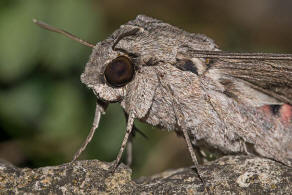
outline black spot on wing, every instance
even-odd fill
[[[279,114],[279,111],[281,107],[281,105],[270,105],[270,109],[273,115],[275,115]]]
[[[179,59],[178,61],[177,59],[176,67],[181,70],[184,71],[188,71],[193,73],[197,75],[198,75],[198,71],[196,66],[195,65],[191,60],[187,59]]]

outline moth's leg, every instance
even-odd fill
[[[120,161],[124,150],[127,144],[128,140],[129,137],[133,129],[133,126],[135,117],[133,113],[130,113],[129,117],[128,118],[127,124],[126,133],[123,140],[120,150],[113,165],[112,169],[113,173],[116,169]]]
[[[195,153],[195,155],[197,158],[198,164],[203,164],[204,160],[205,158],[206,160],[206,155],[203,155],[200,146],[199,148],[196,144],[192,143],[192,146]],[[182,131],[175,131],[175,133],[176,133],[178,137],[183,137],[181,138],[185,139],[184,135]]]
[[[183,132],[184,136],[187,146],[187,147],[189,151],[193,162],[197,169],[198,165],[198,162],[195,152],[191,143],[190,138],[187,131],[186,127],[184,123],[185,119],[184,120],[183,116],[181,116],[182,120],[180,121],[181,125],[181,129]]]
[[[86,148],[87,146],[90,142],[91,141],[96,129],[98,128],[100,120],[101,114],[103,111],[104,113],[104,107],[101,105],[97,103],[95,113],[94,119],[91,130],[90,131],[86,139],[78,150],[74,155],[73,160],[71,162],[75,161],[81,154]]]
[[[133,159],[133,142],[135,135],[136,137],[136,132],[143,136],[143,137],[147,139],[148,137],[140,130],[135,126],[135,125],[134,123],[132,131],[129,137],[127,145],[127,166],[130,167],[132,163]],[[126,119],[127,121],[128,119],[128,115],[124,110],[124,115]]]
[[[205,183],[201,176],[200,171],[199,173],[198,166],[199,164],[197,159],[196,154],[192,145],[187,129],[185,123],[185,119],[183,114],[178,104],[176,102],[174,107],[175,113],[176,116],[180,127],[183,132],[187,147],[190,153],[193,163],[195,167],[195,170],[199,178],[205,187]]]
[[[188,149],[190,153],[193,163],[195,167],[195,170],[199,178],[203,184],[204,188],[208,191],[208,189],[207,189],[204,181],[202,178],[200,173],[198,169],[198,161],[193,147],[189,136],[185,122],[186,120],[183,113],[179,103],[176,98],[175,99],[174,93],[170,86],[167,84],[166,84],[171,96],[173,100],[172,102],[174,111],[177,121],[178,124],[183,133],[186,143]]]
[[[136,128],[134,124],[133,127],[133,128],[128,140],[127,147],[126,152],[127,150],[127,162],[126,162],[128,167],[130,167],[132,163],[133,157],[133,140],[135,136],[135,132]],[[126,121],[128,121],[128,117],[129,118],[127,113],[124,110],[124,115],[126,119]]]
[[[182,111],[180,107],[179,103],[176,99],[174,95],[174,93],[170,86],[167,84],[168,91],[169,91],[171,96],[173,100],[172,103],[173,103],[173,107],[174,111],[177,121],[178,125],[180,126],[184,136],[187,146],[191,156],[193,162],[196,167],[198,166],[198,162],[196,157],[195,152],[191,143],[190,138],[188,134],[187,129],[185,123],[185,119]]]

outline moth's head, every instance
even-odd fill
[[[209,41],[204,37],[191,37],[186,38],[187,34],[180,29],[156,19],[141,15],[140,15],[135,19],[122,26],[117,30],[107,39],[96,44],[93,50],[84,72],[81,76],[81,80],[90,88],[92,88],[97,96],[103,100],[112,102],[121,100],[126,95],[128,86],[131,82],[135,82],[136,75],[141,73],[139,71],[144,66],[157,66],[167,64],[165,63],[175,64],[178,48],[186,44],[192,44],[193,48],[204,49],[208,48],[214,43]],[[191,38],[192,43],[189,42]]]
[[[175,60],[176,50],[170,48],[174,48],[174,44],[171,40],[175,38],[175,36],[169,39],[161,30],[159,35],[153,31],[157,27],[162,28],[161,25],[166,24],[154,19],[143,16],[138,16],[135,20],[131,21],[124,25],[123,25],[105,40],[97,43],[93,50],[84,72],[81,76],[81,81],[86,84],[89,88],[93,89],[94,93],[101,99],[105,101],[112,102],[120,101],[127,93],[128,86],[131,82],[135,82],[136,75],[140,73],[139,70],[144,66],[156,66],[164,62],[170,62]]]
[[[114,102],[121,101],[126,94],[127,85],[135,79],[135,75],[138,68],[136,61],[133,57],[119,51],[115,51],[112,47],[115,41],[112,40],[104,40],[106,41],[99,42],[94,48],[90,58],[86,65],[84,73],[82,73],[81,77],[81,81],[85,84],[92,89],[96,96],[100,99],[107,102]]]
[[[34,19],[33,22],[45,29],[62,34],[85,45],[93,48],[91,56],[81,77],[82,82],[92,89],[99,98],[99,99],[110,102],[120,101],[126,95],[128,86],[131,82],[135,82],[135,78],[137,78],[137,74],[143,74],[143,66],[158,66],[168,64],[176,65],[178,50],[180,49],[184,50],[189,48],[201,50],[212,50],[216,46],[212,40],[202,35],[189,34],[178,28],[156,19],[141,15],[135,19],[122,26],[112,34],[109,38],[94,45],[83,40],[65,31],[48,25],[40,21]]]

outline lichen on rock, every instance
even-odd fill
[[[0,194],[21,194],[25,193],[40,194],[174,194],[221,194],[225,193],[236,194],[242,193],[247,194],[253,193],[258,194],[266,193],[283,194],[292,194],[292,168],[268,159],[256,157],[244,156],[226,156],[214,161],[199,166],[199,172],[205,183],[205,187],[192,167],[182,168],[174,170],[170,170],[148,177],[142,177],[135,180],[131,180],[131,169],[122,164],[117,169],[113,174],[111,171],[111,163],[102,162],[97,160],[85,160],[68,163],[57,166],[43,167],[35,169],[25,168],[18,168],[5,161],[0,161]]]

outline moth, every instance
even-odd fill
[[[107,105],[114,102],[119,102],[127,116],[127,124],[125,136],[113,167],[115,169],[118,165],[131,133],[135,130],[134,121],[136,119],[152,125],[158,127],[173,131],[184,138],[194,164],[198,164],[194,148],[203,148],[222,154],[243,154],[256,155],[275,160],[292,167],[292,127],[289,121],[291,117],[292,93],[292,54],[251,53],[231,53],[221,51],[214,41],[205,35],[190,33],[156,19],[139,14],[135,19],[121,26],[106,39],[94,45],[82,40],[67,32],[50,26],[35,19],[35,23],[49,30],[61,33],[72,38],[85,45],[93,48],[92,53],[81,76],[81,81],[95,94],[97,99],[96,110],[93,125],[86,140],[75,155],[73,160],[76,160],[91,140],[94,133],[99,124],[101,114],[105,113]],[[288,122],[283,123],[280,118],[268,116],[260,108],[265,105],[277,105],[285,107]]]

